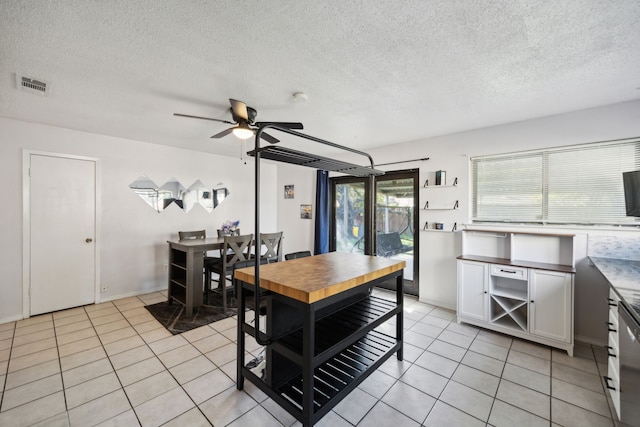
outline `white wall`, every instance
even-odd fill
[[[122,139],[0,118],[0,179],[4,184],[5,191],[1,210],[0,234],[3,238],[0,244],[0,322],[22,318],[22,155],[23,149],[93,157],[99,159],[101,171],[101,189],[100,234],[96,236],[96,244],[100,246],[100,284],[108,286],[107,292],[101,294],[102,301],[166,288],[167,275],[162,266],[167,263],[167,240],[176,238],[179,230],[206,229],[207,233],[215,235],[215,231],[226,220],[240,220],[240,227],[243,233],[253,232],[253,164],[250,158],[246,165],[238,159]],[[230,197],[210,214],[197,205],[187,214],[172,204],[163,213],[157,213],[127,186],[142,174],[146,174],[159,186],[174,177],[187,188],[199,178],[207,187],[222,182],[230,189]],[[277,168],[264,162],[261,166],[261,229],[265,232],[278,229],[276,193]]]
[[[418,206],[422,207],[425,200],[445,203],[461,198],[459,211],[420,212],[422,226],[427,219],[433,222],[434,215],[446,225],[453,222],[468,223],[470,215],[469,157],[627,138],[640,136],[640,101],[636,101],[488,128],[409,143],[393,145],[370,151],[375,161],[389,162],[428,156],[431,160],[419,163],[421,180],[433,179],[436,170],[446,170],[449,180],[457,175],[459,186],[453,189],[421,189]],[[452,309],[456,307],[456,270],[455,257],[461,254],[461,233],[444,233],[420,232],[420,279],[419,288],[420,300]],[[585,257],[587,252],[586,237],[591,230],[571,229],[579,235],[576,251],[578,255],[575,300],[575,335],[580,340],[604,344],[606,337],[605,326],[607,308],[604,302],[607,289],[607,284],[593,267],[589,267]],[[612,228],[597,233],[639,235],[633,231],[622,232]],[[416,164],[408,163],[407,168]]]
[[[277,205],[278,217],[277,222],[278,230],[284,231],[284,254],[294,252],[308,250],[313,253],[314,241],[315,203],[316,169],[285,164],[278,164]],[[301,219],[300,214],[300,204],[312,204],[312,219]],[[294,199],[284,199],[284,185],[294,185]]]

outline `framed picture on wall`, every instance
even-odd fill
[[[294,185],[285,185],[284,188],[284,198],[287,199],[293,199],[294,197]]]
[[[312,205],[308,204],[303,204],[301,205],[300,206],[300,211],[301,219],[312,219],[312,214],[311,209]]]

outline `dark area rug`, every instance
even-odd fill
[[[167,301],[145,306],[145,307],[164,327],[174,335],[233,316],[237,313],[237,309],[231,297],[228,302],[227,313],[223,313],[221,301],[216,301],[221,297],[217,294],[212,300],[210,305],[203,305],[193,311],[193,315],[187,318],[184,304],[174,301],[171,305]]]

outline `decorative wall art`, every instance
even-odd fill
[[[287,199],[294,199],[294,185],[285,185],[284,188],[284,198]]]
[[[195,205],[201,205],[206,211],[210,213],[225,200],[230,193],[228,189],[221,182],[212,188],[207,187],[199,180],[195,181],[190,187],[186,188],[178,181],[173,177],[161,186],[159,187],[147,175],[142,175],[128,186],[157,212],[161,212],[166,209],[173,203],[185,212],[189,212]]]
[[[301,219],[312,219],[312,213],[311,211],[312,205],[308,204],[303,204],[301,205],[300,206],[300,211]]]

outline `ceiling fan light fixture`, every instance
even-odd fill
[[[237,127],[233,128],[232,133],[238,138],[244,140],[251,138],[254,134],[253,130],[249,128],[246,124],[241,123]]]

